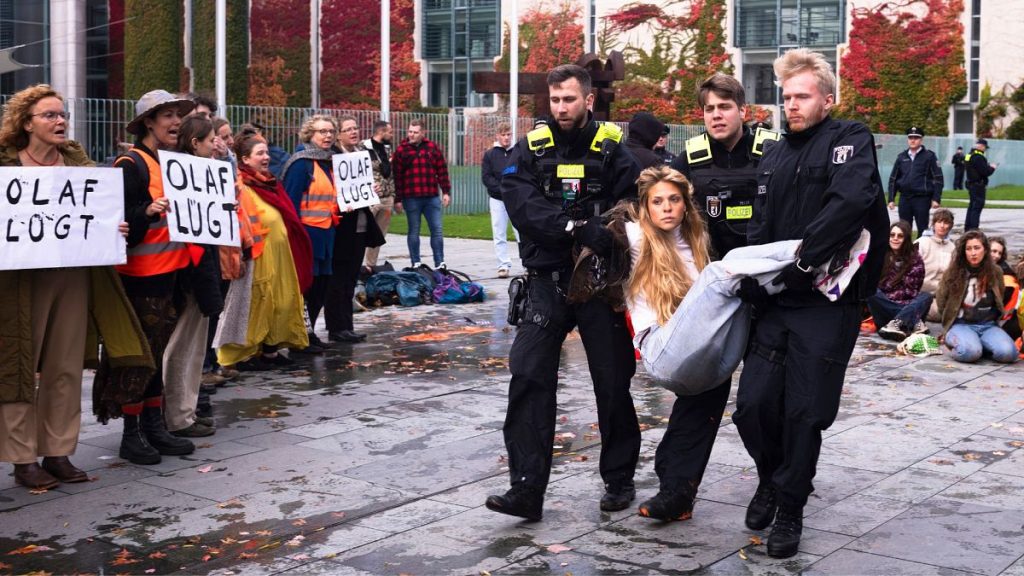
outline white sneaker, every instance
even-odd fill
[[[440,262],[435,268],[438,270],[446,271],[447,270],[447,266],[445,262]]]
[[[901,341],[907,338],[907,335],[904,331],[901,323],[899,320],[893,319],[880,329],[878,331],[879,336],[885,339],[895,341]]]
[[[914,334],[928,334],[929,330],[928,326],[921,320],[918,320],[915,324],[911,333]]]

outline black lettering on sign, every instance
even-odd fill
[[[83,240],[88,240],[88,234],[89,226],[90,222],[94,219],[94,215],[88,215],[84,214],[79,216],[84,222]]]
[[[98,184],[98,180],[92,179],[86,179],[84,183],[82,199],[82,206],[85,207],[87,206],[87,197],[89,193],[95,191],[94,185]]]
[[[34,242],[39,242],[43,237],[43,230],[44,224],[42,215],[37,213],[32,215],[29,219],[28,226],[28,231],[30,239]]]
[[[210,201],[206,208],[206,218],[208,222],[209,233],[215,238],[220,238],[222,233],[222,227],[220,222],[214,218],[212,216],[211,212],[216,205],[216,201]]]
[[[199,236],[203,232],[202,210],[197,201],[190,198],[187,202],[188,215],[189,219],[189,228],[193,236]],[[195,209],[193,212],[193,206]]]
[[[188,234],[188,229],[182,225],[181,215],[181,211],[178,204],[177,200],[173,201],[174,208],[171,212],[174,218],[174,224],[177,230],[181,234]]]
[[[69,198],[72,206],[76,206],[77,205],[74,198],[73,188],[69,179],[64,185],[58,198],[58,205],[63,205],[65,198]]]
[[[230,181],[229,174],[229,164],[218,168],[218,179],[219,187],[218,191],[221,196],[225,198],[227,188]]]
[[[6,193],[9,204],[14,205],[18,204],[22,194],[22,188],[21,181],[15,178],[10,181],[7,188]]]
[[[188,183],[188,175],[181,163],[174,159],[170,159],[167,164],[166,175],[167,177],[165,181],[177,190],[185,190]]]
[[[58,219],[55,226],[55,237],[58,239],[66,239],[69,233],[70,228],[70,224],[66,222],[70,218],[70,214],[62,214]]]
[[[33,196],[32,201],[33,205],[47,205],[49,202],[49,198],[45,198],[41,199],[38,197],[40,185],[40,181],[37,179],[34,184],[33,191]],[[70,181],[65,186],[70,188]]]
[[[229,238],[233,241],[235,238],[234,234],[235,228],[234,222],[237,221],[237,212],[234,204],[230,203],[225,203],[220,206],[225,213],[224,215],[228,224]]]
[[[7,223],[6,230],[6,240],[9,242],[19,242],[19,236],[12,234],[12,226],[14,222],[14,218],[9,218]]]

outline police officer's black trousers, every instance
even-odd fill
[[[633,480],[640,449],[640,431],[632,398],[629,391],[631,379],[635,372],[635,356],[623,313],[617,313],[607,304],[596,299],[583,304],[570,305],[565,302],[568,280],[567,274],[558,287],[550,277],[532,277],[529,286],[529,303],[510,350],[509,365],[512,376],[509,388],[509,402],[503,431],[509,459],[511,484],[525,483],[542,491],[546,489],[550,473],[555,428],[557,376],[562,344],[571,328],[577,324],[586,353],[596,399],[601,437],[600,473],[605,483],[619,483]]]
[[[707,466],[728,399],[731,386],[731,377],[714,388],[698,395],[677,397],[664,435],[658,446],[655,457],[655,469],[660,481],[660,489],[669,491],[682,490],[695,494]]]
[[[980,228],[980,216],[986,200],[986,185],[975,183],[967,183],[967,189],[969,197],[969,203],[964,224],[964,231],[966,231]]]
[[[821,432],[832,424],[838,411],[845,373],[859,331],[860,309],[858,303],[821,306],[803,307],[784,307],[773,304],[766,305],[754,328],[753,342],[745,358],[737,396],[737,408],[733,418],[746,448],[756,464],[760,482],[774,484],[780,496],[780,504],[802,508],[813,489],[812,483],[821,445]]]
[[[916,223],[919,235],[929,228],[929,214],[931,207],[931,197],[927,195],[910,196],[906,194],[901,194],[898,210],[899,219],[912,224]]]

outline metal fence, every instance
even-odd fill
[[[459,214],[484,213],[488,211],[488,197],[481,182],[480,166],[484,153],[493,146],[497,126],[508,119],[504,116],[466,114],[454,110],[446,114],[426,114],[407,112],[392,112],[390,120],[394,128],[396,144],[403,138],[409,124],[414,118],[424,121],[427,137],[440,145],[446,154],[453,189],[450,213]],[[78,98],[66,100],[66,108],[70,114],[69,136],[85,145],[91,157],[104,164],[110,164],[122,148],[134,139],[123,130],[135,114],[134,101],[101,99]],[[348,115],[356,118],[364,139],[369,137],[372,125],[380,116],[379,111],[229,105],[224,114],[234,128],[248,121],[262,125],[269,140],[287,150],[294,150],[298,143],[298,133],[304,119],[317,112],[337,117]],[[1003,184],[1024,184],[1024,141],[990,140],[988,159],[1001,165],[991,179],[991,187]],[[949,160],[958,145],[970,151],[973,137],[927,137],[924,144],[937,154],[942,164],[947,189],[952,187],[953,170]],[[879,148],[879,166],[883,182],[887,180],[897,154],[906,148],[906,136],[878,134],[876,138]],[[680,154],[686,139],[702,132],[703,126],[671,125],[668,149]],[[532,118],[519,118],[516,133],[525,134],[532,126]],[[7,96],[0,95],[0,103],[6,102]],[[626,123],[618,122],[619,126],[626,130]]]

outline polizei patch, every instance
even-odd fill
[[[854,149],[852,145],[847,145],[835,147],[833,151],[832,164],[842,164],[846,162],[853,153]]]

